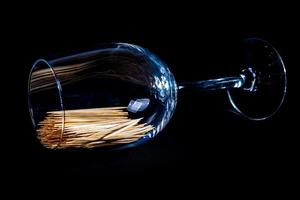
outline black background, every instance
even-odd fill
[[[3,65],[2,67],[3,91],[1,96],[4,101],[5,119],[1,133],[4,137],[1,142],[4,149],[4,166],[8,180],[25,181],[33,179],[45,182],[64,182],[75,179],[77,184],[83,184],[79,180],[96,180],[98,185],[110,183],[130,187],[129,181],[142,185],[154,181],[156,185],[189,185],[196,181],[197,185],[247,188],[246,184],[257,187],[289,185],[295,176],[293,171],[298,157],[296,152],[297,146],[296,138],[298,126],[296,91],[298,85],[296,81],[298,64],[297,53],[298,44],[297,15],[291,6],[272,3],[264,5],[254,2],[241,5],[218,4],[214,5],[174,5],[170,3],[165,6],[148,2],[140,5],[104,5],[86,6],[80,5],[76,7],[46,4],[26,9],[12,9],[9,16],[5,16]],[[123,151],[103,152],[97,149],[77,152],[63,151],[49,151],[40,146],[31,125],[27,104],[27,80],[32,63],[39,58],[51,58],[96,48],[102,43],[115,42],[126,42],[140,45],[149,49],[167,63],[177,80],[200,80],[228,75],[226,64],[237,43],[248,37],[260,37],[272,43],[282,55],[288,71],[288,91],[286,100],[278,114],[269,120],[258,122],[249,121],[233,114],[223,92],[215,92],[201,93],[197,91],[187,91],[179,94],[176,112],[168,125],[157,138],[141,146]]]

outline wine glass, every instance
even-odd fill
[[[175,110],[177,101],[177,93],[184,89],[193,87],[202,90],[226,90],[228,98],[234,110],[242,116],[250,120],[264,120],[274,115],[279,109],[283,103],[286,91],[287,80],[285,67],[281,57],[275,48],[267,42],[258,38],[250,38],[243,41],[238,58],[239,62],[236,68],[236,72],[233,76],[193,82],[185,82],[177,83],[168,66],[149,50],[136,45],[124,43],[116,43],[105,45],[96,50],[59,58],[52,60],[38,59],[33,65],[30,72],[28,84],[28,101],[31,118],[39,140],[44,147],[52,149],[87,148],[104,147],[102,148],[116,149],[132,147],[145,142],[154,137],[167,125]]]

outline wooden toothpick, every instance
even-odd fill
[[[104,108],[80,109],[75,110],[53,111],[48,112],[46,118],[39,123],[39,128],[37,129],[38,137],[43,145],[48,148],[89,148],[118,145],[129,143],[136,141],[145,135],[145,134],[154,129],[153,126],[146,123],[140,123],[144,118],[132,119],[129,117],[125,107],[106,107]],[[63,116],[64,118],[64,124],[63,121]]]

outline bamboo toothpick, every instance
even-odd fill
[[[90,148],[123,144],[130,143],[136,141],[142,137],[148,132],[154,129],[153,126],[146,123],[140,123],[144,118],[132,119],[128,116],[128,112],[124,109],[127,107],[107,107],[105,108],[79,109],[75,110],[53,111],[48,112],[46,118],[39,123],[39,127],[37,131],[39,139],[44,146],[51,149],[58,148]]]

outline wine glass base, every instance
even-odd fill
[[[240,53],[242,54],[239,66],[242,72],[241,75],[245,81],[244,85],[240,88],[235,88],[227,90],[227,94],[230,102],[234,109],[235,113],[239,114],[251,120],[264,120],[274,115],[280,108],[285,98],[287,87],[287,79],[286,70],[282,58],[274,47],[264,40],[256,38],[249,38],[244,41]]]

